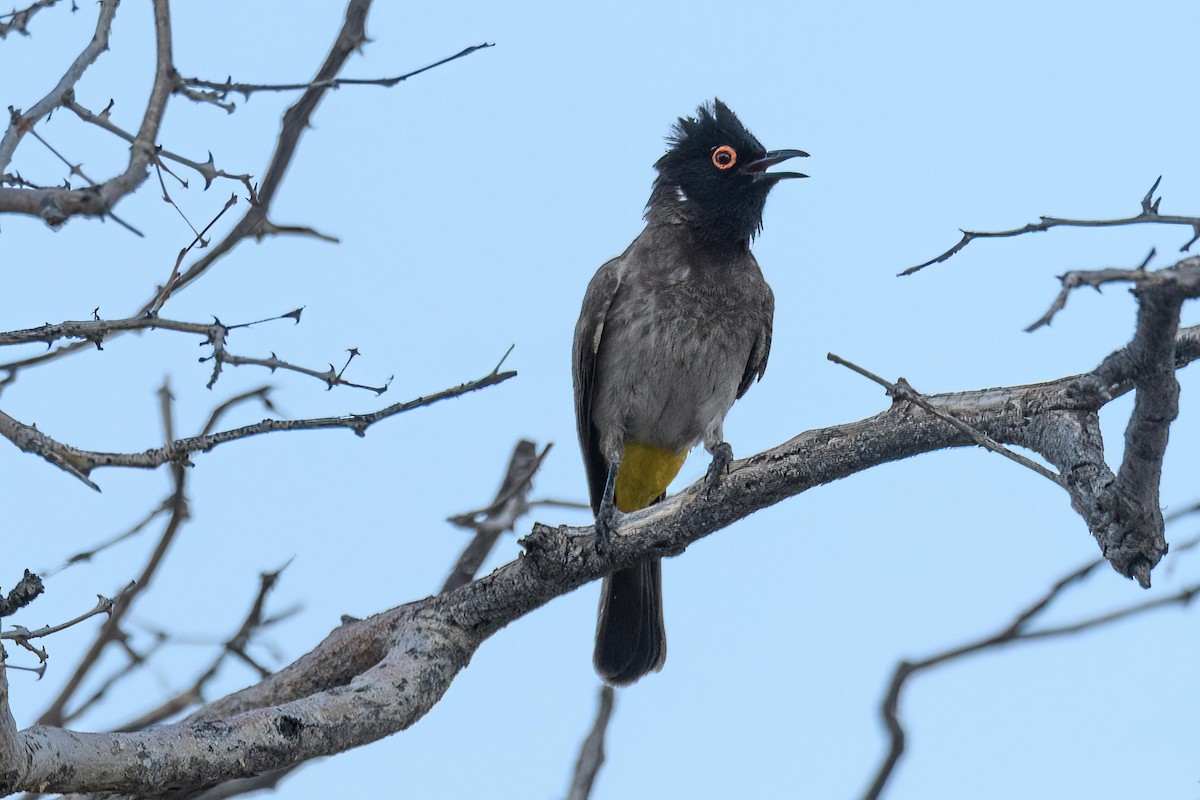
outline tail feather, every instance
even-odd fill
[[[635,566],[615,572],[604,580],[594,651],[594,666],[601,678],[610,685],[625,685],[633,683],[646,674],[661,669],[666,659],[666,638],[662,602],[661,559],[651,558]]]

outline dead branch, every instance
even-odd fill
[[[218,104],[225,103],[230,93],[238,93],[248,99],[252,93],[267,91],[273,92],[318,89],[333,89],[351,85],[370,85],[390,88],[410,78],[483,49],[493,47],[494,43],[485,43],[468,47],[455,54],[413,71],[389,78],[368,79],[336,78],[318,79],[308,83],[278,84],[259,84],[235,83],[229,78],[220,83],[196,78],[181,78],[180,83],[183,88],[209,90]],[[208,98],[195,96],[188,92],[189,99],[211,102]],[[220,107],[233,111],[232,102]]]
[[[0,634],[0,639],[10,640],[24,647],[31,640],[46,637],[72,627],[97,615],[111,613],[116,604],[133,589],[132,582],[124,588],[112,599],[99,595],[95,607],[65,622],[57,624],[44,626],[34,630],[30,630],[22,626],[13,626]]]
[[[467,520],[455,523],[476,528],[477,534],[461,554],[454,569],[439,593],[445,594],[471,581],[487,556],[498,535],[515,524],[516,518],[529,510],[525,500],[533,476],[549,449],[549,444],[539,456],[533,443],[522,439],[515,447],[496,498],[487,510],[463,515],[450,521]],[[272,770],[257,776],[226,781],[201,793],[196,800],[221,800],[274,787],[286,777],[307,762],[300,762],[276,770]],[[477,514],[485,514],[485,520],[475,521]]]
[[[0,617],[10,616],[31,603],[44,592],[44,585],[40,576],[25,569],[23,576],[14,588],[10,590],[6,597],[0,597]]]
[[[1200,593],[1200,585],[1191,586],[1168,596],[1136,604],[1108,613],[1085,618],[1072,623],[1050,627],[1031,629],[1049,607],[1072,588],[1097,571],[1105,563],[1103,559],[1097,559],[1063,576],[1045,593],[997,632],[916,661],[901,661],[896,667],[880,708],[880,713],[889,734],[889,748],[877,770],[872,783],[863,796],[864,800],[878,800],[892,777],[905,751],[906,735],[899,713],[900,700],[909,680],[915,675],[941,665],[983,652],[1018,643],[1062,637],[1098,628],[1108,624],[1170,606],[1186,605]],[[1194,539],[1184,543],[1180,549],[1195,546],[1200,539]]]
[[[155,0],[156,63],[154,83],[142,122],[131,146],[129,163],[124,172],[97,185],[82,189],[60,188],[54,189],[0,188],[0,212],[19,213],[39,217],[56,228],[72,216],[108,216],[119,200],[138,188],[148,176],[148,168],[155,157],[155,141],[167,103],[177,80],[171,57],[171,35],[169,11],[167,0]],[[40,120],[65,102],[67,95],[86,69],[107,46],[108,34],[116,7],[116,0],[102,0],[96,36],[52,92],[25,114],[14,111],[8,130],[0,143],[0,171],[7,166],[21,137]]]
[[[973,240],[983,238],[1002,238],[1047,231],[1055,227],[1114,227],[1149,223],[1153,224],[1182,225],[1192,228],[1193,236],[1180,248],[1180,252],[1187,252],[1200,237],[1200,217],[1165,215],[1158,212],[1161,197],[1153,197],[1163,177],[1159,176],[1141,202],[1141,208],[1138,214],[1129,217],[1105,220],[1080,220],[1041,216],[1039,223],[1030,223],[1020,228],[994,232],[979,232],[963,230],[961,240],[939,256],[903,271],[899,276],[908,276],[934,264],[944,262],[962,250]]]
[[[202,703],[204,689],[230,657],[235,657],[247,662],[263,678],[271,675],[248,656],[247,649],[255,635],[286,616],[267,617],[265,613],[266,600],[287,565],[279,569],[261,574],[258,591],[245,617],[236,632],[222,644],[220,650],[208,666],[184,689],[168,699],[115,729],[118,733],[140,730],[162,722],[190,708]]]
[[[371,0],[350,0],[341,30],[313,81],[296,87],[305,89],[300,98],[285,113],[275,148],[261,185],[249,188],[251,202],[245,214],[219,242],[207,248],[205,254],[181,272],[179,262],[167,283],[136,311],[130,318],[157,314],[167,297],[191,284],[242,241],[277,234],[299,234],[334,240],[308,226],[277,224],[268,217],[276,192],[296,153],[302,134],[311,127],[312,115],[327,92],[334,88],[340,72],[351,55],[366,45],[365,20]],[[74,102],[73,87],[81,74],[107,46],[107,34],[116,5],[112,0],[102,3],[102,39],[81,56],[90,59],[77,63],[54,91],[21,118],[25,125],[42,118],[58,107],[65,106],[88,121],[99,125],[105,114],[96,115]],[[11,380],[14,371],[46,363],[80,351],[87,343],[77,342],[57,347],[39,355],[0,366],[9,373],[5,381]],[[218,174],[212,164],[212,157],[204,164],[149,147],[147,165],[168,157],[199,171],[208,180],[212,177],[241,178],[245,176]],[[401,76],[362,82],[392,85],[491,45],[487,43],[462,50],[455,55]],[[0,174],[10,161],[23,128],[14,121],[4,139],[0,141]],[[0,212],[5,211],[5,192],[32,192],[32,185],[15,176],[4,174],[5,182],[20,180],[20,189],[0,189]],[[191,96],[191,90],[175,82],[173,88]],[[67,191],[60,188],[44,188],[36,191],[52,193]],[[89,190],[75,190],[80,198],[87,198]],[[111,125],[107,129],[122,136],[128,135]],[[140,130],[135,139],[135,151],[143,138]],[[156,101],[159,86],[156,82],[152,101]],[[24,205],[33,205],[31,200],[21,200]],[[80,209],[72,213],[89,213]]]
[[[169,500],[168,518],[158,542],[135,582],[121,595],[113,606],[105,623],[62,690],[39,719],[39,725],[63,725],[69,718],[66,708],[109,644],[124,639],[122,623],[139,596],[150,586],[157,571],[182,526],[190,519],[190,510],[186,494],[187,472],[177,463],[171,470],[173,490]],[[164,384],[160,392],[164,439],[170,441],[174,438],[173,407],[169,388]]]
[[[232,174],[216,167],[212,153],[209,152],[207,162],[201,162],[182,156],[159,146],[156,150],[156,163],[161,163],[161,159],[167,159],[188,167],[199,173],[204,180],[206,189],[210,188],[215,179],[220,178],[236,181],[244,186],[252,202],[256,202],[254,187],[249,174]],[[97,126],[131,143],[135,141],[136,137],[113,123],[109,116],[112,106],[111,102],[101,113],[97,114],[80,105],[75,98],[73,90],[68,90],[61,105],[77,115],[81,120]]]
[[[804,433],[775,448],[734,463],[720,486],[708,491],[701,482],[645,510],[620,517],[617,533],[602,554],[595,546],[594,529],[538,526],[524,539],[526,555],[450,593],[411,603],[364,620],[347,620],[309,654],[257,684],[204,707],[185,721],[134,733],[80,733],[39,726],[19,733],[22,757],[14,764],[0,764],[0,775],[13,774],[12,782],[1,788],[83,792],[102,786],[108,791],[150,795],[175,787],[184,798],[219,782],[262,774],[357,746],[410,727],[435,705],[477,648],[495,632],[557,596],[649,556],[679,555],[692,543],[760,509],[807,490],[884,463],[943,448],[975,445],[972,439],[954,425],[907,402],[860,421]],[[998,442],[1033,448],[1055,463],[1073,450],[1062,443],[1078,434],[1071,421],[1094,415],[1106,402],[1134,388],[1136,371],[1121,359],[1106,359],[1103,370],[1108,389],[1103,395],[1086,390],[1101,370],[1041,384],[928,396],[926,400]],[[1181,330],[1176,338],[1175,361],[1178,366],[1200,358],[1200,326]],[[1112,505],[1115,484],[1094,487],[1096,503]],[[1058,466],[1069,482],[1083,465]]]
[[[56,441],[32,425],[23,424],[0,410],[0,435],[8,439],[21,450],[38,456],[68,472],[96,491],[100,488],[88,476],[97,467],[121,467],[152,469],[168,463],[177,467],[192,466],[190,455],[199,452],[207,452],[224,443],[263,434],[287,431],[347,428],[362,438],[373,424],[387,418],[502,383],[517,375],[514,371],[498,372],[494,371],[478,379],[428,395],[397,403],[372,412],[331,417],[288,420],[268,419],[235,429],[169,441],[164,446],[137,453],[119,453],[88,451]]]
[[[604,744],[607,726],[613,709],[615,697],[614,689],[607,685],[602,685],[599,694],[599,703],[596,717],[592,728],[582,744],[576,763],[568,793],[568,800],[587,800],[598,772],[605,759]]]
[[[0,173],[10,164],[14,153],[22,137],[31,130],[34,124],[47,116],[62,104],[68,92],[72,90],[83,74],[108,47],[109,36],[117,5],[116,0],[101,0],[96,28],[91,40],[48,94],[23,113],[15,109],[10,109],[11,119],[5,134],[0,140]]]
[[[0,14],[0,22],[0,39],[6,38],[9,33],[15,32],[25,36],[29,36],[28,25],[33,16],[39,11],[57,4],[60,0],[35,0],[30,5],[22,9],[9,12],[5,14]],[[72,11],[78,10],[72,2]]]
[[[842,365],[884,387],[889,395],[897,400],[912,403],[948,422],[970,437],[975,444],[985,449],[1003,456],[1029,469],[1059,485],[1061,477],[1039,464],[1007,448],[966,424],[952,415],[932,405],[903,378],[899,378],[894,384],[873,373],[830,352],[826,359],[838,364]]]
[[[62,339],[77,339],[90,343],[101,351],[105,342],[119,333],[135,330],[163,330],[202,336],[204,345],[212,346],[212,355],[201,358],[200,362],[211,361],[214,369],[206,388],[213,388],[225,366],[258,366],[274,372],[280,370],[313,377],[326,384],[327,389],[342,386],[370,391],[378,395],[387,391],[388,383],[378,386],[357,383],[344,379],[343,375],[351,360],[359,354],[356,348],[349,349],[350,357],[340,370],[331,364],[324,371],[287,362],[273,353],[267,358],[236,355],[227,351],[226,344],[230,331],[288,318],[299,325],[304,308],[297,308],[283,314],[246,323],[226,324],[214,316],[213,323],[198,323],[169,319],[147,314],[116,320],[100,319],[69,321],[26,329],[0,333],[0,346],[19,345],[40,342],[51,344]],[[33,363],[34,359],[24,359],[0,364],[0,368],[11,372]]]
[[[532,484],[532,479],[550,449],[548,444],[539,456],[533,442],[522,440],[516,444],[496,498],[488,507],[450,518],[452,524],[475,529],[475,536],[464,550],[440,591],[446,593],[471,581],[490,553],[496,541],[503,532],[514,528],[516,521],[530,511],[527,500]]]

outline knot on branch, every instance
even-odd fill
[[[1111,519],[1103,538],[1097,536],[1104,556],[1118,572],[1137,581],[1143,589],[1151,586],[1150,573],[1168,551],[1168,544],[1165,538],[1163,517],[1158,507],[1148,507],[1136,498],[1115,487],[1103,504]]]
[[[22,578],[6,597],[0,599],[0,617],[10,616],[20,609],[28,605],[35,599],[44,592],[44,585],[40,576],[26,569]]]
[[[65,223],[69,216],[62,208],[58,200],[58,196],[57,192],[48,192],[43,198],[40,204],[39,213],[42,219],[52,228],[56,229],[60,227]]]
[[[551,527],[541,523],[534,523],[532,531],[517,542],[524,548],[524,557],[530,568],[542,578],[561,572],[562,566],[569,563],[573,559],[571,537],[566,526]]]

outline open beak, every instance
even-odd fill
[[[790,149],[768,151],[764,157],[747,164],[744,169],[755,174],[755,178],[760,180],[769,178],[775,180],[789,178],[804,178],[809,176],[795,172],[782,172],[766,173],[766,169],[780,162],[797,157],[809,157],[808,153],[800,150]]]

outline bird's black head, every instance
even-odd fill
[[[768,167],[787,159],[808,154],[798,150],[767,151],[726,105],[717,99],[698,108],[696,117],[679,118],[668,140],[671,147],[655,164],[658,174],[647,209],[647,219],[671,219],[689,224],[704,238],[720,243],[747,245],[762,226],[762,215],[768,193],[781,179],[807,177],[793,172],[766,173]]]

